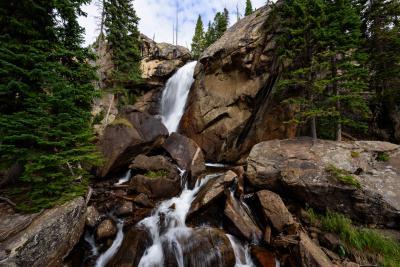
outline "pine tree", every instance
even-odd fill
[[[214,27],[215,31],[216,39],[217,40],[224,34],[227,29],[228,25],[228,16],[230,16],[226,13],[217,12],[214,19]]]
[[[20,0],[17,5],[15,1],[5,1],[0,10],[1,47],[0,54],[0,168],[7,168],[16,162],[23,166],[20,189],[24,193],[19,199],[19,207],[25,210],[47,208],[60,201],[69,199],[85,193],[87,172],[84,167],[98,161],[98,157],[91,142],[93,135],[91,127],[91,105],[96,92],[91,82],[95,79],[95,70],[86,63],[92,56],[87,49],[81,48],[82,35],[83,29],[78,25],[77,16],[84,14],[79,7],[90,2],[86,0],[62,1],[36,1]]]
[[[104,0],[105,12],[105,27],[106,37],[109,46],[112,52],[112,57],[114,68],[112,79],[113,83],[112,86],[114,89],[123,91],[128,83],[136,83],[141,80],[140,63],[140,34],[137,27],[138,27],[139,18],[137,17],[131,0]]]
[[[205,48],[209,47],[209,46],[215,42],[217,38],[216,37],[215,29],[212,23],[210,22],[209,21],[207,30],[204,36],[205,36]]]
[[[192,48],[192,54],[195,59],[198,59],[200,55],[204,50],[205,43],[205,39],[204,32],[203,24],[200,14],[199,16],[196,24],[195,33],[193,37],[191,46]]]
[[[253,10],[251,0],[246,0],[245,15],[246,16],[247,16],[253,13]]]

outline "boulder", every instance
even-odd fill
[[[98,147],[102,154],[105,160],[104,165],[100,168],[98,173],[100,177],[105,177],[113,173],[122,172],[136,156],[142,153],[146,153],[155,147],[160,146],[168,135],[168,131],[162,123],[161,120],[147,114],[138,111],[132,107],[129,106],[124,108],[122,115],[107,126],[102,137],[98,143]]]
[[[19,228],[19,232],[13,232],[4,239],[0,241],[0,266],[61,266],[64,258],[72,249],[79,240],[84,229],[85,223],[85,214],[86,206],[83,198],[79,197],[60,206],[45,211],[38,215],[33,215],[35,218],[27,218],[26,223],[23,228]],[[7,220],[7,217],[2,217],[1,221]],[[17,227],[21,224],[15,225],[13,221],[12,225]]]
[[[231,266],[235,266],[235,255],[230,242],[227,236],[222,230],[214,228],[210,228],[201,228],[193,229],[189,235],[182,235],[178,241],[179,245],[182,250],[183,266],[213,266],[218,267]],[[164,266],[178,266],[174,253],[176,245],[167,241],[163,243],[164,256],[165,256]]]
[[[261,189],[279,189],[295,198],[302,203],[308,203],[311,207],[321,210],[327,209],[345,214],[364,223],[375,223],[394,227],[400,220],[400,146],[391,143],[371,141],[339,142],[318,140],[315,145],[309,138],[292,140],[275,140],[261,143],[254,146],[247,161],[247,176],[250,183],[254,186]]]
[[[88,206],[86,210],[86,218],[85,223],[87,226],[92,228],[96,226],[99,222],[101,218],[100,214],[97,209],[93,206]]]
[[[334,266],[330,260],[320,247],[315,244],[305,233],[300,233],[300,238],[299,247],[301,266],[306,267],[332,267]]]
[[[143,174],[138,174],[131,179],[129,189],[137,193],[142,193],[153,199],[166,199],[178,195],[181,190],[181,180],[177,168],[163,156],[158,156],[148,157],[144,155],[138,155],[129,167],[132,169],[143,172]]]
[[[225,225],[227,229],[235,235],[243,238],[249,241],[258,241],[262,239],[263,234],[259,227],[254,221],[251,214],[247,212],[251,212],[243,206],[245,205],[235,198],[233,194],[228,194],[224,212],[226,219]]]
[[[132,214],[133,210],[133,203],[129,201],[123,201],[119,206],[116,211],[116,215],[119,216],[127,216]]]
[[[296,132],[296,126],[285,124],[293,115],[293,108],[274,98],[273,89],[279,73],[275,63],[275,49],[274,33],[266,33],[265,24],[271,10],[270,6],[265,6],[240,20],[233,26],[227,30],[223,36],[208,48],[201,55],[195,71],[195,81],[189,95],[186,110],[181,122],[181,132],[195,141],[204,150],[206,161],[217,162],[235,162],[248,153],[252,146],[263,140],[289,138],[294,137]]]
[[[163,147],[169,154],[177,163],[180,168],[184,170],[189,171],[193,177],[196,177],[205,171],[205,165],[203,153],[199,146],[191,139],[177,133],[172,133],[167,139],[163,145]]]
[[[103,240],[109,238],[113,238],[117,233],[117,229],[115,223],[110,219],[106,219],[100,223],[96,229],[96,238],[99,240]]]
[[[257,191],[257,196],[260,203],[262,207],[262,212],[264,216],[267,221],[271,222],[272,226],[279,232],[281,232],[287,227],[293,224],[294,222],[293,218],[283,202],[279,195],[267,190],[263,190],[258,192]]]
[[[251,257],[252,257],[254,264],[258,267],[275,267],[277,266],[275,254],[270,251],[264,248],[254,245],[253,244],[250,248]]]
[[[130,267],[134,267],[138,266],[139,262],[147,247],[151,245],[151,238],[146,230],[141,229],[132,227],[125,233],[124,238],[121,245],[116,254],[115,254],[107,265],[108,266]]]

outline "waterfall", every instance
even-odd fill
[[[161,113],[162,121],[170,133],[176,132],[183,114],[189,92],[194,80],[193,76],[195,67],[198,62],[190,62],[185,65],[176,72],[168,81],[162,95],[161,104]]]
[[[123,230],[123,223],[122,221],[118,221],[117,225],[117,229],[118,229],[117,235],[110,248],[107,250],[97,259],[95,267],[103,267],[107,265],[107,264],[118,251],[122,243],[124,237]]]

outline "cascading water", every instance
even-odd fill
[[[170,133],[177,131],[179,124],[184,112],[184,110],[189,92],[194,80],[193,76],[195,67],[198,62],[190,62],[178,70],[168,81],[162,95],[161,104],[161,112],[162,121]]]
[[[107,265],[107,264],[119,249],[122,243],[124,235],[123,232],[123,223],[122,221],[118,221],[117,225],[117,229],[118,229],[117,235],[110,248],[107,250],[97,259],[95,267],[103,267]],[[92,247],[92,251],[97,251],[97,249],[94,250]]]

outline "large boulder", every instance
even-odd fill
[[[289,138],[295,135],[296,127],[283,123],[291,118],[293,112],[290,107],[282,104],[273,97],[273,89],[279,74],[275,62],[275,51],[274,33],[268,34],[265,29],[265,24],[271,8],[266,6],[241,20],[225,32],[223,36],[208,48],[201,56],[195,70],[195,81],[188,99],[186,111],[181,122],[181,129],[184,134],[195,141],[205,152],[206,161],[236,161],[249,151],[253,145],[263,140]]]
[[[167,139],[163,145],[163,147],[177,163],[180,168],[189,172],[190,172],[193,177],[196,177],[205,171],[205,165],[203,153],[199,146],[191,139],[177,133],[172,133]]]
[[[105,128],[104,134],[100,140],[98,146],[105,160],[104,164],[99,170],[98,175],[101,177],[105,177],[110,174],[124,171],[135,157],[140,154],[145,153],[158,146],[160,146],[168,135],[168,131],[162,123],[160,119],[138,111],[134,108],[129,106],[124,108],[122,115]]]
[[[133,177],[130,183],[129,189],[137,193],[144,193],[147,197],[155,199],[165,199],[178,195],[181,189],[181,180],[177,168],[163,156],[158,156],[148,157],[144,155],[138,155],[130,166],[130,168],[142,173]]]
[[[62,205],[46,211],[38,215],[33,215],[33,217],[26,215],[22,215],[26,223],[22,223],[15,224],[15,215],[8,227],[18,227],[18,232],[8,231],[6,238],[0,241],[0,266],[61,266],[64,258],[72,249],[79,240],[84,229],[85,223],[85,213],[86,205],[83,198],[79,197]],[[8,221],[7,215],[2,216],[2,221]],[[23,224],[24,227],[19,227]]]
[[[400,146],[391,143],[371,141],[339,142],[318,140],[314,145],[311,139],[304,138],[295,140],[276,140],[264,142],[254,146],[247,160],[247,176],[250,183],[257,188],[279,190],[283,193],[298,199],[301,203],[308,203],[311,207],[321,210],[328,209],[346,214],[354,219],[366,223],[373,223],[384,224],[392,227],[398,224],[400,217]]]

